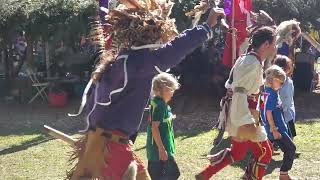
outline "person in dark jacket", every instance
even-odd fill
[[[169,8],[170,4],[154,6],[155,1],[147,6],[149,8],[143,8],[138,1],[124,1],[128,9],[123,8],[117,8],[109,11],[107,23],[111,24],[113,28],[112,38],[116,48],[102,53],[100,62],[93,74],[84,94],[82,105],[78,114],[80,114],[85,103],[87,111],[87,122],[86,135],[82,144],[78,144],[84,151],[77,151],[76,156],[79,160],[75,167],[69,173],[70,179],[77,179],[84,176],[85,177],[105,179],[109,178],[118,180],[123,179],[128,179],[147,180],[151,179],[143,163],[133,152],[129,138],[131,136],[138,131],[140,126],[143,112],[150,96],[152,78],[157,74],[157,70],[162,71],[173,67],[182,61],[186,55],[190,53],[211,37],[212,33],[211,29],[217,22],[217,18],[224,15],[223,9],[217,8],[212,9],[206,22],[191,29],[187,29],[177,36],[175,32],[174,23],[169,17],[171,11]],[[157,7],[165,8],[161,11],[147,12],[150,10],[159,8]],[[88,101],[86,94],[88,94]]]

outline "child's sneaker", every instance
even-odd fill
[[[274,151],[273,149],[272,156],[275,156],[280,155],[280,151]]]
[[[272,156],[280,155],[279,149],[281,148],[275,143],[272,143],[272,149],[273,151]]]
[[[282,173],[281,171],[279,178],[279,180],[296,180],[296,179],[290,176],[286,171],[286,173]]]
[[[301,152],[297,151],[295,153],[295,158],[299,158],[301,154]]]

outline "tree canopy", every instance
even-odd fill
[[[320,23],[318,20],[320,17],[320,1],[318,0],[254,0],[254,8],[256,9],[260,9],[264,10],[270,14],[278,23],[282,21],[292,19],[294,18],[300,21],[302,26],[303,27],[307,29],[311,27],[312,26],[316,28],[316,29],[320,29]]]
[[[24,30],[28,34],[35,38],[39,36],[48,37],[58,30],[58,29],[62,29],[66,32],[71,29],[72,33],[84,31],[86,28],[78,27],[84,24],[83,21],[87,22],[87,17],[93,14],[95,10],[96,5],[96,1],[92,0],[0,0],[0,37],[2,40],[6,40],[6,38],[10,38],[12,34],[16,34],[20,30]]]
[[[75,32],[80,33],[86,30],[87,17],[95,13],[97,2],[96,0],[0,0],[0,39],[5,39],[11,37],[10,35],[20,30],[24,30],[32,36],[40,36],[46,37],[61,28],[64,32],[71,32],[72,36]],[[316,20],[320,18],[320,0],[253,0],[255,9],[262,9],[270,13],[277,22],[294,18],[298,19],[304,27],[308,27],[311,23],[315,27],[320,28],[320,23]],[[174,0],[175,4],[171,15],[176,18],[176,21],[179,31],[189,27],[191,23],[191,18],[184,15],[184,13],[192,9],[199,0]]]
[[[303,28],[308,29],[312,27],[320,30],[320,1],[318,0],[252,0],[253,4],[254,10],[260,10],[258,9],[264,10],[270,14],[275,21],[279,24],[281,21],[293,19],[294,18],[300,21]],[[186,11],[187,12],[194,8],[194,7],[200,0],[174,0],[175,4],[172,13],[172,17],[176,18],[176,23],[179,30],[183,30],[190,27],[191,23],[191,18],[184,15]]]

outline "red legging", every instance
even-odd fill
[[[239,142],[232,140],[232,143],[231,150],[229,150],[232,157],[225,156],[223,160],[219,163],[213,166],[212,165],[208,165],[200,174],[204,177],[205,180],[209,180],[212,175],[215,174],[228,165],[232,164],[232,158],[233,158],[234,161],[238,161],[243,159],[247,153],[248,149],[252,151],[255,158],[259,163],[265,164],[269,164],[271,160],[272,156],[272,150],[270,146],[270,144],[268,140],[261,142],[255,142],[249,141]],[[261,180],[267,168],[259,166],[257,166],[253,169],[254,173],[254,176],[259,180]]]

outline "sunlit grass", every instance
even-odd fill
[[[68,168],[68,153],[71,149],[67,144],[59,140],[54,140],[41,134],[36,134],[3,136],[0,137],[0,178],[5,180],[28,179],[63,179]],[[176,159],[181,171],[181,179],[189,180],[194,179],[194,175],[200,171],[208,161],[205,158],[206,154],[210,152],[212,140],[217,131],[203,132],[194,130],[192,131],[182,131],[178,133],[176,141],[177,147]],[[303,124],[297,123],[297,136],[294,140],[297,146],[297,150],[302,154],[295,160],[291,174],[300,179],[320,179],[320,158],[319,154],[320,144],[320,122]],[[228,179],[240,179],[243,173],[243,169],[246,161],[242,161],[226,168],[213,177],[213,179],[219,179],[223,180]],[[277,179],[282,158],[282,154],[273,157],[274,161],[270,165],[265,179]],[[140,133],[137,140],[135,147],[137,154],[146,162],[145,146],[146,138],[146,133]],[[221,148],[228,145],[229,141],[224,141]]]

